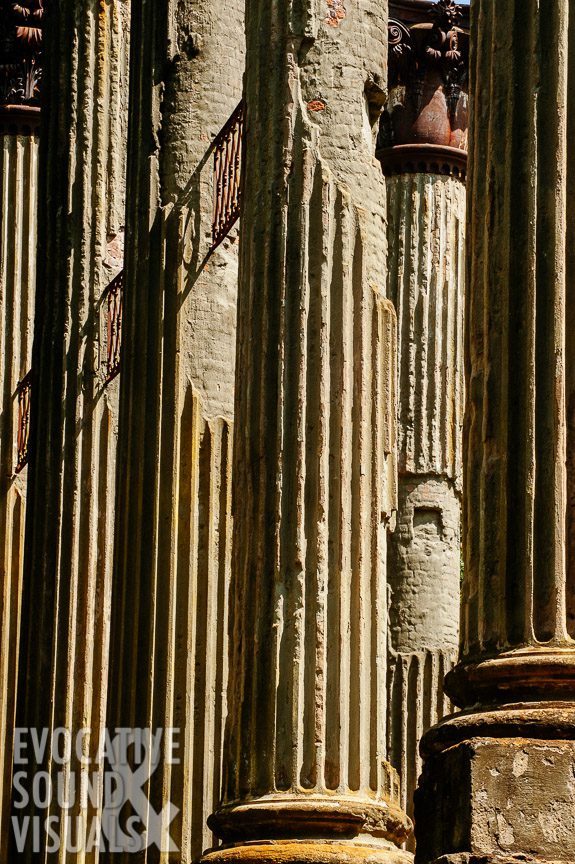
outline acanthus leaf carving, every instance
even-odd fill
[[[0,0],[0,104],[26,105],[35,106],[39,105],[42,74],[42,30],[44,11],[43,0],[22,0],[18,3],[10,0]]]

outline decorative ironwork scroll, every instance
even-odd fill
[[[28,462],[29,456],[29,443],[30,415],[32,380],[32,373],[30,370],[19,383],[17,388],[18,406],[17,452],[17,461],[15,472],[20,473]]]
[[[240,184],[242,160],[242,150],[244,119],[244,105],[241,101],[214,141],[214,172],[213,177],[214,199],[212,231],[212,250],[218,246],[228,233],[240,215],[241,205],[241,189]]]
[[[107,310],[107,350],[106,383],[110,382],[119,374],[121,362],[121,348],[124,275],[122,270],[113,280],[108,287],[106,296]]]
[[[464,46],[460,43],[464,32],[460,26],[463,15],[462,8],[451,0],[440,0],[429,10],[427,22],[410,27],[398,20],[389,19],[389,83],[391,87],[401,84],[413,87],[418,80],[422,82],[432,66],[441,73],[445,85],[457,86],[459,92],[462,84],[468,80],[468,47],[466,37]]]

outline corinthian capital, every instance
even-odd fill
[[[469,36],[467,16],[454,0],[440,0],[432,5],[415,0],[399,0],[390,4],[388,69],[389,99],[382,118],[377,151],[386,173],[399,170],[443,172],[455,170],[464,173],[465,154],[467,149]],[[437,147],[459,151],[459,154],[429,150]]]
[[[24,105],[33,106],[39,104],[41,76],[42,27],[44,11],[43,0],[22,0],[18,3],[7,0],[0,0],[0,105]]]

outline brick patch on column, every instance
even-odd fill
[[[327,24],[335,27],[339,26],[340,21],[344,19],[346,15],[346,13],[343,0],[327,0],[328,10],[328,14],[326,20]]]

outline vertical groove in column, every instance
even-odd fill
[[[225,715],[224,689],[227,682],[227,599],[229,580],[231,527],[230,522],[231,501],[230,430],[229,423],[220,419],[208,424],[202,416],[201,404],[196,397],[195,406],[199,437],[199,450],[193,460],[197,481],[196,494],[191,511],[191,518],[196,523],[192,530],[196,563],[194,567],[195,578],[188,588],[193,598],[193,618],[186,621],[190,651],[188,662],[190,679],[183,683],[183,692],[190,692],[193,698],[186,714],[182,715],[183,729],[187,726],[192,737],[184,750],[192,755],[191,765],[183,768],[182,784],[189,798],[189,813],[193,822],[189,830],[188,850],[194,859],[208,846],[214,843],[206,824],[206,818],[219,794],[219,777],[221,770],[221,753]]]
[[[21,645],[17,725],[42,728],[91,729],[92,743],[99,738],[105,711],[111,580],[111,543],[104,548],[96,526],[109,528],[112,511],[118,383],[105,387],[100,345],[102,296],[119,263],[110,264],[110,242],[123,234],[125,129],[129,4],[123,0],[105,4],[95,0],[63,4],[46,11],[43,62],[45,93],[40,154],[40,186],[38,216],[38,259],[42,261],[35,307],[33,363],[32,416],[22,617],[25,639]],[[61,851],[61,861],[77,861],[83,853]],[[38,858],[28,848],[22,860],[45,860],[45,847]],[[82,812],[79,801],[69,814],[73,821]],[[48,761],[41,767],[55,773],[62,769]],[[86,771],[75,761],[65,771]],[[70,835],[63,819],[61,843]],[[107,101],[115,102],[116,110],[109,113]],[[49,813],[59,816],[55,803]],[[74,847],[83,843],[74,836]]]
[[[389,669],[388,750],[390,760],[397,770],[402,781],[401,792],[402,805],[411,818],[414,814],[413,795],[417,786],[422,767],[419,745],[423,734],[452,712],[453,708],[443,691],[443,681],[447,673],[454,667],[457,660],[457,649],[443,651],[437,648],[411,652],[403,651],[390,660]],[[414,844],[410,843],[408,848],[414,848]]]
[[[566,277],[566,367],[567,445],[567,581],[566,587],[567,627],[571,639],[575,637],[575,340],[568,337],[575,327],[575,163],[570,159],[567,166],[567,200],[566,233],[567,262]],[[569,49],[568,67],[567,120],[567,141],[573,141],[575,133],[575,16],[570,14],[568,43]]]

